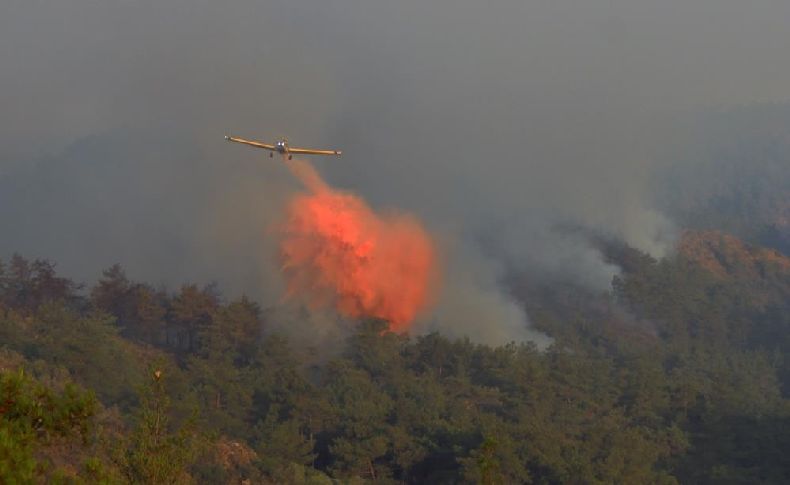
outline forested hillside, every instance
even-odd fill
[[[55,482],[156,483],[330,483],[331,478],[386,483],[781,483],[790,482],[790,399],[790,260],[775,251],[749,246],[724,233],[685,233],[676,255],[659,261],[624,245],[608,244],[606,255],[624,269],[610,293],[596,294],[571,286],[514,285],[536,326],[556,339],[544,352],[526,343],[493,348],[436,334],[414,337],[389,333],[385,322],[364,320],[342,350],[328,360],[269,331],[267,312],[250,299],[224,300],[217,289],[185,285],[175,292],[128,280],[120,266],[109,268],[93,288],[84,288],[56,273],[53,263],[14,256],[2,263],[0,294],[0,475],[28,482],[48,477]]]

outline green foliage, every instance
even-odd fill
[[[79,445],[87,445],[91,432],[91,421],[97,410],[97,402],[92,393],[82,391],[69,383],[59,392],[55,392],[28,376],[22,369],[17,372],[0,372],[0,482],[9,484],[34,482],[46,475],[57,474],[58,470],[50,471],[50,464],[37,458],[36,450],[52,445],[60,440],[73,440]]]
[[[191,483],[191,477],[188,470],[198,452],[199,441],[190,421],[176,430],[170,428],[170,401],[165,392],[164,382],[166,378],[160,369],[151,371],[151,380],[142,390],[142,405],[136,426],[129,437],[119,459],[122,472],[131,483],[161,484],[184,483]]]
[[[265,313],[246,297],[224,303],[213,289],[186,285],[173,295],[127,279],[120,267],[111,267],[86,299],[47,268],[18,258],[0,268],[3,302],[0,306],[0,367],[25,365],[42,383],[13,385],[16,373],[4,378],[4,395],[51,396],[55,412],[42,413],[27,405],[24,419],[3,419],[0,430],[0,471],[25,483],[46,476],[51,483],[169,483],[242,481],[284,483],[378,482],[382,483],[787,483],[790,469],[781,450],[787,449],[790,378],[790,277],[774,267],[740,266],[738,259],[726,260],[728,278],[716,277],[686,257],[657,260],[626,246],[606,246],[607,256],[623,268],[612,293],[593,294],[572,286],[525,287],[522,297],[535,325],[552,335],[556,343],[542,352],[529,343],[494,348],[432,334],[414,337],[389,333],[385,321],[362,321],[334,356],[324,361],[266,329]],[[64,383],[72,379],[95,390],[99,400],[111,409],[85,414],[87,395]],[[61,446],[64,439],[83,449],[77,457]],[[152,361],[162,373],[158,380],[144,370]],[[115,442],[112,462],[100,448]]]
[[[498,444],[497,440],[491,437],[486,437],[477,449],[472,451],[469,458],[459,460],[463,465],[463,472],[465,477],[469,482],[490,485],[500,484],[504,483],[500,462],[497,456],[497,452]]]
[[[37,463],[33,456],[33,437],[21,426],[8,424],[4,421],[0,427],[0,478],[7,483],[31,483],[35,475]]]

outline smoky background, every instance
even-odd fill
[[[66,0],[59,2],[9,0],[0,5],[0,198],[0,253],[52,258],[63,273],[90,284],[112,263],[122,263],[132,278],[173,287],[185,281],[218,282],[225,295],[247,294],[266,305],[280,305],[283,291],[277,260],[277,237],[271,232],[289,195],[301,188],[282,166],[259,152],[224,143],[223,134],[269,139],[286,134],[294,145],[344,149],[344,157],[313,160],[331,185],[362,195],[376,210],[403,210],[421,218],[442,247],[445,281],[437,306],[418,323],[419,331],[437,330],[487,343],[530,339],[544,343],[548,340],[529,329],[528,318],[502,282],[507,272],[525,272],[532,278],[563,279],[597,291],[606,291],[619,268],[607,262],[582,232],[563,229],[580,226],[623,241],[658,257],[669,253],[680,226],[667,202],[677,183],[663,174],[667,167],[694,166],[698,157],[684,155],[727,140],[728,133],[714,130],[693,138],[688,133],[708,113],[740,106],[786,102],[790,83],[786,26],[790,5],[780,1],[689,0],[611,0],[370,2],[359,0],[254,2]],[[717,171],[678,171],[685,192],[711,182]]]

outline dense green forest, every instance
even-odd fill
[[[173,292],[129,280],[120,266],[109,267],[95,286],[86,289],[57,274],[53,263],[14,256],[0,266],[0,474],[6,483],[193,483],[518,483],[790,483],[790,360],[790,260],[776,251],[749,246],[718,232],[686,233],[675,256],[658,260],[622,244],[606,243],[606,256],[624,268],[610,292],[597,294],[572,286],[514,283],[513,291],[524,303],[536,327],[555,338],[548,350],[518,343],[495,348],[433,334],[413,337],[386,332],[386,322],[363,320],[341,350],[329,358],[268,331],[269,314],[248,297],[225,301],[216,288],[186,285]]]

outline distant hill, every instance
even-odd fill
[[[683,141],[668,156],[672,161],[662,174],[657,193],[658,199],[663,207],[682,227],[721,230],[732,234],[748,242],[774,248],[790,256],[790,103],[752,106],[704,114],[688,121]]]

